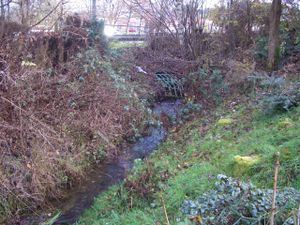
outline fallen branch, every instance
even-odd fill
[[[275,157],[275,166],[274,183],[273,191],[272,204],[272,209],[270,221],[270,225],[274,225],[274,221],[276,213],[276,197],[277,189],[278,173],[280,164],[279,161],[280,153],[278,152],[276,152]]]
[[[297,225],[300,225],[300,206],[299,204],[298,215],[298,221]]]
[[[166,219],[166,225],[170,225],[170,224],[167,212],[165,204],[162,193],[161,191],[160,195],[161,201],[163,206],[164,212]]]

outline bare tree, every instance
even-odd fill
[[[0,19],[3,20],[5,19],[5,4],[4,0],[1,0],[0,4],[1,4],[0,8],[1,6],[1,10]]]
[[[146,21],[149,27],[149,36],[154,35],[153,39],[158,37],[156,36],[167,36],[183,50],[182,52],[187,52],[193,58],[197,58],[201,53],[201,41],[206,19],[208,16],[204,4],[205,0],[190,0],[186,1],[180,0],[125,0],[126,3],[132,7],[134,11],[140,14]]]
[[[8,18],[9,18],[9,13],[10,5],[12,2],[12,0],[0,0],[0,20],[2,20],[2,21]]]
[[[130,11],[130,7],[127,7],[129,6],[123,3],[125,2],[118,0],[104,0],[100,1],[97,8],[99,9],[101,17],[103,17],[106,21],[109,24],[113,26],[115,25],[121,16],[127,14],[128,11]]]

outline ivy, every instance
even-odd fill
[[[245,225],[256,224],[267,224],[270,217],[273,190],[269,189],[260,189],[249,183],[242,182],[236,179],[231,178],[224,175],[217,175],[217,181],[215,184],[215,188],[199,197],[195,200],[185,200],[180,210],[185,214],[194,217],[200,216],[203,221],[203,223],[208,225],[213,224],[225,225],[230,224],[241,224]],[[278,212],[276,215],[276,220],[277,224],[291,225],[296,223],[291,215],[291,212],[298,207],[298,203],[300,200],[300,192],[292,188],[285,188],[285,189],[277,193],[276,203]]]

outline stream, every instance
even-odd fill
[[[147,131],[147,135],[138,139],[135,143],[124,149],[122,149],[122,153],[116,158],[101,164],[86,174],[85,179],[78,185],[69,191],[68,195],[60,207],[59,207],[62,213],[61,215],[54,224],[71,224],[76,222],[84,211],[92,205],[94,200],[97,195],[106,190],[111,186],[120,182],[125,178],[127,173],[133,166],[135,159],[143,159],[155,150],[167,137],[167,129],[164,125],[158,126],[160,127],[154,126],[150,127]],[[176,117],[180,108],[181,102],[180,100],[166,100],[155,104],[153,108],[153,112],[156,117],[161,118],[162,113],[167,115],[170,117]]]

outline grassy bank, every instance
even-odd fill
[[[174,129],[167,140],[156,152],[143,162],[137,160],[135,168],[124,183],[113,187],[96,199],[94,205],[83,215],[78,224],[109,224],[113,225],[122,224],[166,224],[166,218],[162,203],[163,201],[171,224],[179,224],[179,220],[183,221],[187,217],[181,213],[180,209],[185,199],[193,199],[211,189],[216,181],[216,175],[222,173],[228,176],[237,177],[244,181],[249,181],[261,188],[272,188],[273,182],[273,173],[274,153],[279,151],[281,164],[278,183],[280,189],[287,187],[293,187],[300,191],[300,165],[300,141],[299,137],[300,129],[300,111],[299,107],[288,112],[269,115],[264,114],[250,99],[244,99],[242,103],[236,104],[229,102],[220,107],[212,113],[199,119],[195,119],[179,129]],[[254,159],[255,163],[239,162],[245,156],[249,157],[245,159]]]

